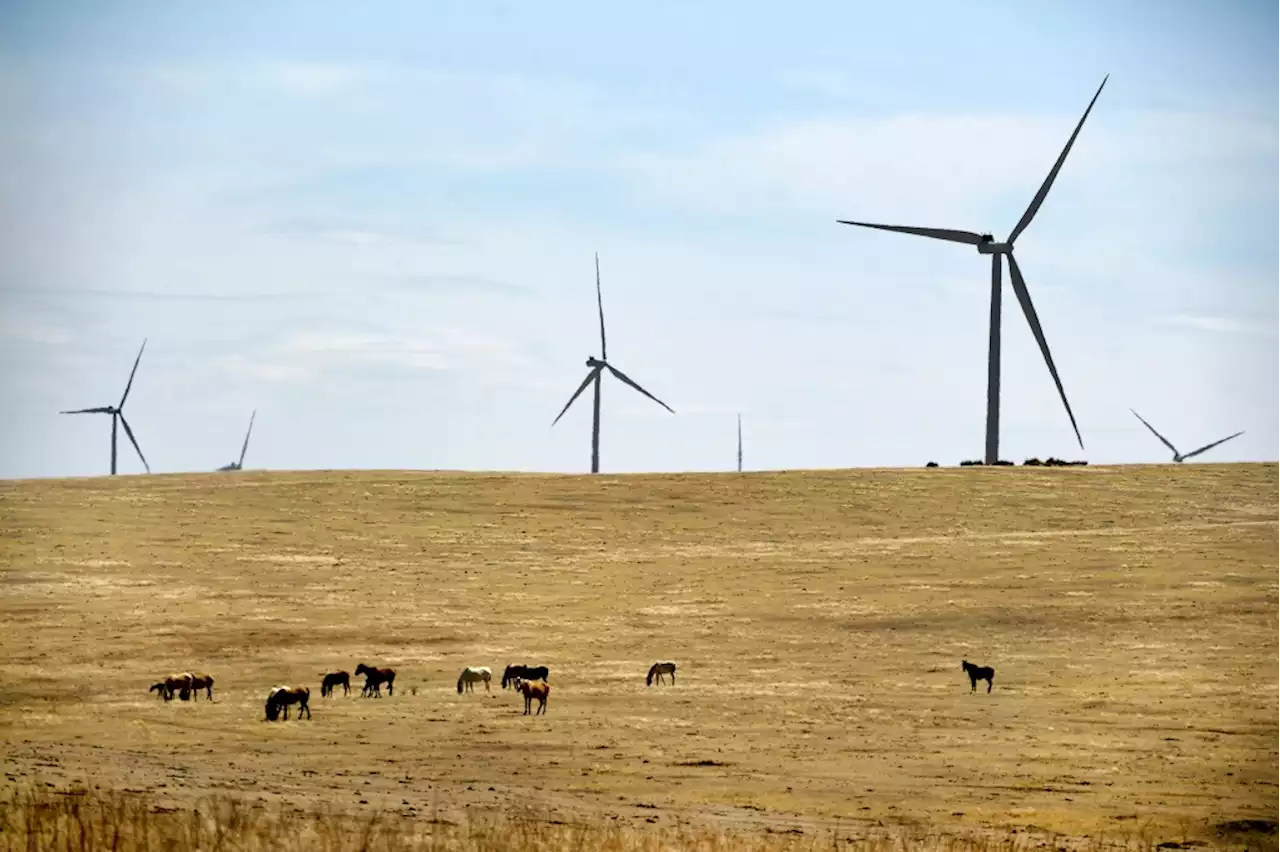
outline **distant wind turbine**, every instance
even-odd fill
[[[743,450],[742,431],[741,414],[737,414],[737,469],[740,474],[743,470]]]
[[[1186,454],[1181,454],[1173,444],[1162,435],[1133,409],[1130,411],[1164,444],[1173,452],[1173,462],[1180,463],[1203,453],[1244,433],[1243,431],[1218,440]]]
[[[256,417],[256,409],[251,413],[251,417],[242,448],[242,450],[238,461],[234,461],[217,469],[219,472],[224,471],[234,471],[242,469],[244,460],[253,426],[254,420]]]
[[[1001,256],[1007,258],[1013,288],[1066,409],[1081,449],[1083,445],[1081,436],[1026,285],[1013,253],[1015,241],[1033,219],[1045,199],[1088,116],[1108,79],[1107,74],[1051,170],[1007,240],[1002,243],[995,242],[991,234],[979,234],[968,231],[920,227],[895,226],[843,220],[837,220],[844,224],[921,236],[973,245],[980,254],[992,255],[985,463],[994,464],[999,458],[999,422],[1001,351]]]
[[[110,470],[110,475],[117,475],[117,441],[118,423],[123,425],[126,434],[143,463],[148,474],[150,471],[149,466],[122,411],[123,407],[131,388],[142,355],[146,344],[146,339],[144,339],[123,394],[118,405],[59,412],[61,414],[99,413],[112,415]]]
[[[594,356],[589,356],[585,363],[589,369],[589,373],[553,422],[553,427],[563,416],[574,402],[590,384],[594,386],[591,469],[592,474],[599,472],[599,459],[601,408],[601,384],[603,371],[607,369],[616,378],[652,400],[674,414],[673,410],[608,362],[600,280],[598,252],[595,257],[596,269],[596,282],[601,342],[601,357],[598,361]]]

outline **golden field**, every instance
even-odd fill
[[[288,814],[324,812],[356,824],[372,815],[418,827],[537,814],[543,825],[590,825],[634,840],[743,831],[776,848],[821,837],[1041,838],[1051,831],[1096,845],[1109,837],[1275,846],[1275,835],[1229,833],[1230,825],[1274,826],[1277,815],[1277,464],[941,469],[599,477],[391,472],[230,473],[0,483],[1,727],[10,818],[17,798],[88,783],[178,815],[203,802]],[[319,696],[321,673],[363,662],[397,668],[395,696],[369,699]],[[522,717],[522,701],[496,683],[506,662],[546,663],[553,689],[545,717]],[[162,702],[147,688],[168,671],[203,670],[215,675],[214,701]],[[312,721],[263,722],[263,699],[281,682],[311,686]],[[494,692],[457,695],[454,682],[465,664],[494,668]],[[996,667],[995,690],[971,695],[960,659]],[[645,670],[659,658],[679,663],[678,684],[645,688]]]

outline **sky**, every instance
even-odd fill
[[[56,412],[117,403],[144,337],[147,346],[124,411],[154,472],[209,471],[236,458],[251,411],[258,412],[246,469],[451,469],[580,472],[590,469],[590,393],[551,425],[599,352],[593,258],[599,252],[610,361],[675,410],[674,416],[611,378],[603,388],[603,472],[732,470],[741,412],[747,469],[946,465],[983,455],[990,266],[971,247],[839,225],[838,218],[1010,233],[1105,75],[1111,76],[1043,207],[1017,243],[1017,256],[1084,438],[1082,451],[1005,275],[1001,456],[1087,458],[1092,464],[1166,462],[1171,454],[1129,412],[1133,407],[1184,451],[1245,429],[1202,461],[1276,460],[1278,453],[1277,5],[1258,0],[1028,3],[656,2],[623,9],[582,2],[116,2],[8,0],[0,8],[0,395],[0,478],[102,475],[109,469],[110,417]],[[143,471],[121,433],[121,473]]]

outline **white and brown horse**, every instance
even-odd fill
[[[659,684],[663,683],[663,675],[670,675],[672,685],[675,685],[676,675],[676,663],[669,661],[660,661],[653,664],[649,670],[646,679],[646,686],[651,686],[656,678]]]
[[[460,695],[465,690],[469,692],[473,690],[473,683],[478,682],[483,682],[487,693],[491,691],[490,684],[492,677],[491,669],[487,667],[465,667],[457,680],[457,690]]]
[[[266,721],[277,721],[283,709],[284,720],[288,719],[288,709],[290,704],[299,704],[296,719],[301,720],[303,712],[310,720],[309,699],[310,691],[306,686],[277,686],[271,690],[267,698],[265,706]]]
[[[373,695],[381,698],[381,684],[386,683],[388,688],[388,695],[393,695],[394,683],[396,672],[389,668],[376,668],[360,663],[355,669],[355,675],[365,674],[366,682],[361,694],[366,697]]]

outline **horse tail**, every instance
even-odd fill
[[[657,667],[655,663],[649,670],[646,677],[646,686],[651,686],[655,671]]]
[[[463,692],[464,682],[464,675],[460,675],[457,682],[457,691],[459,695]]]

